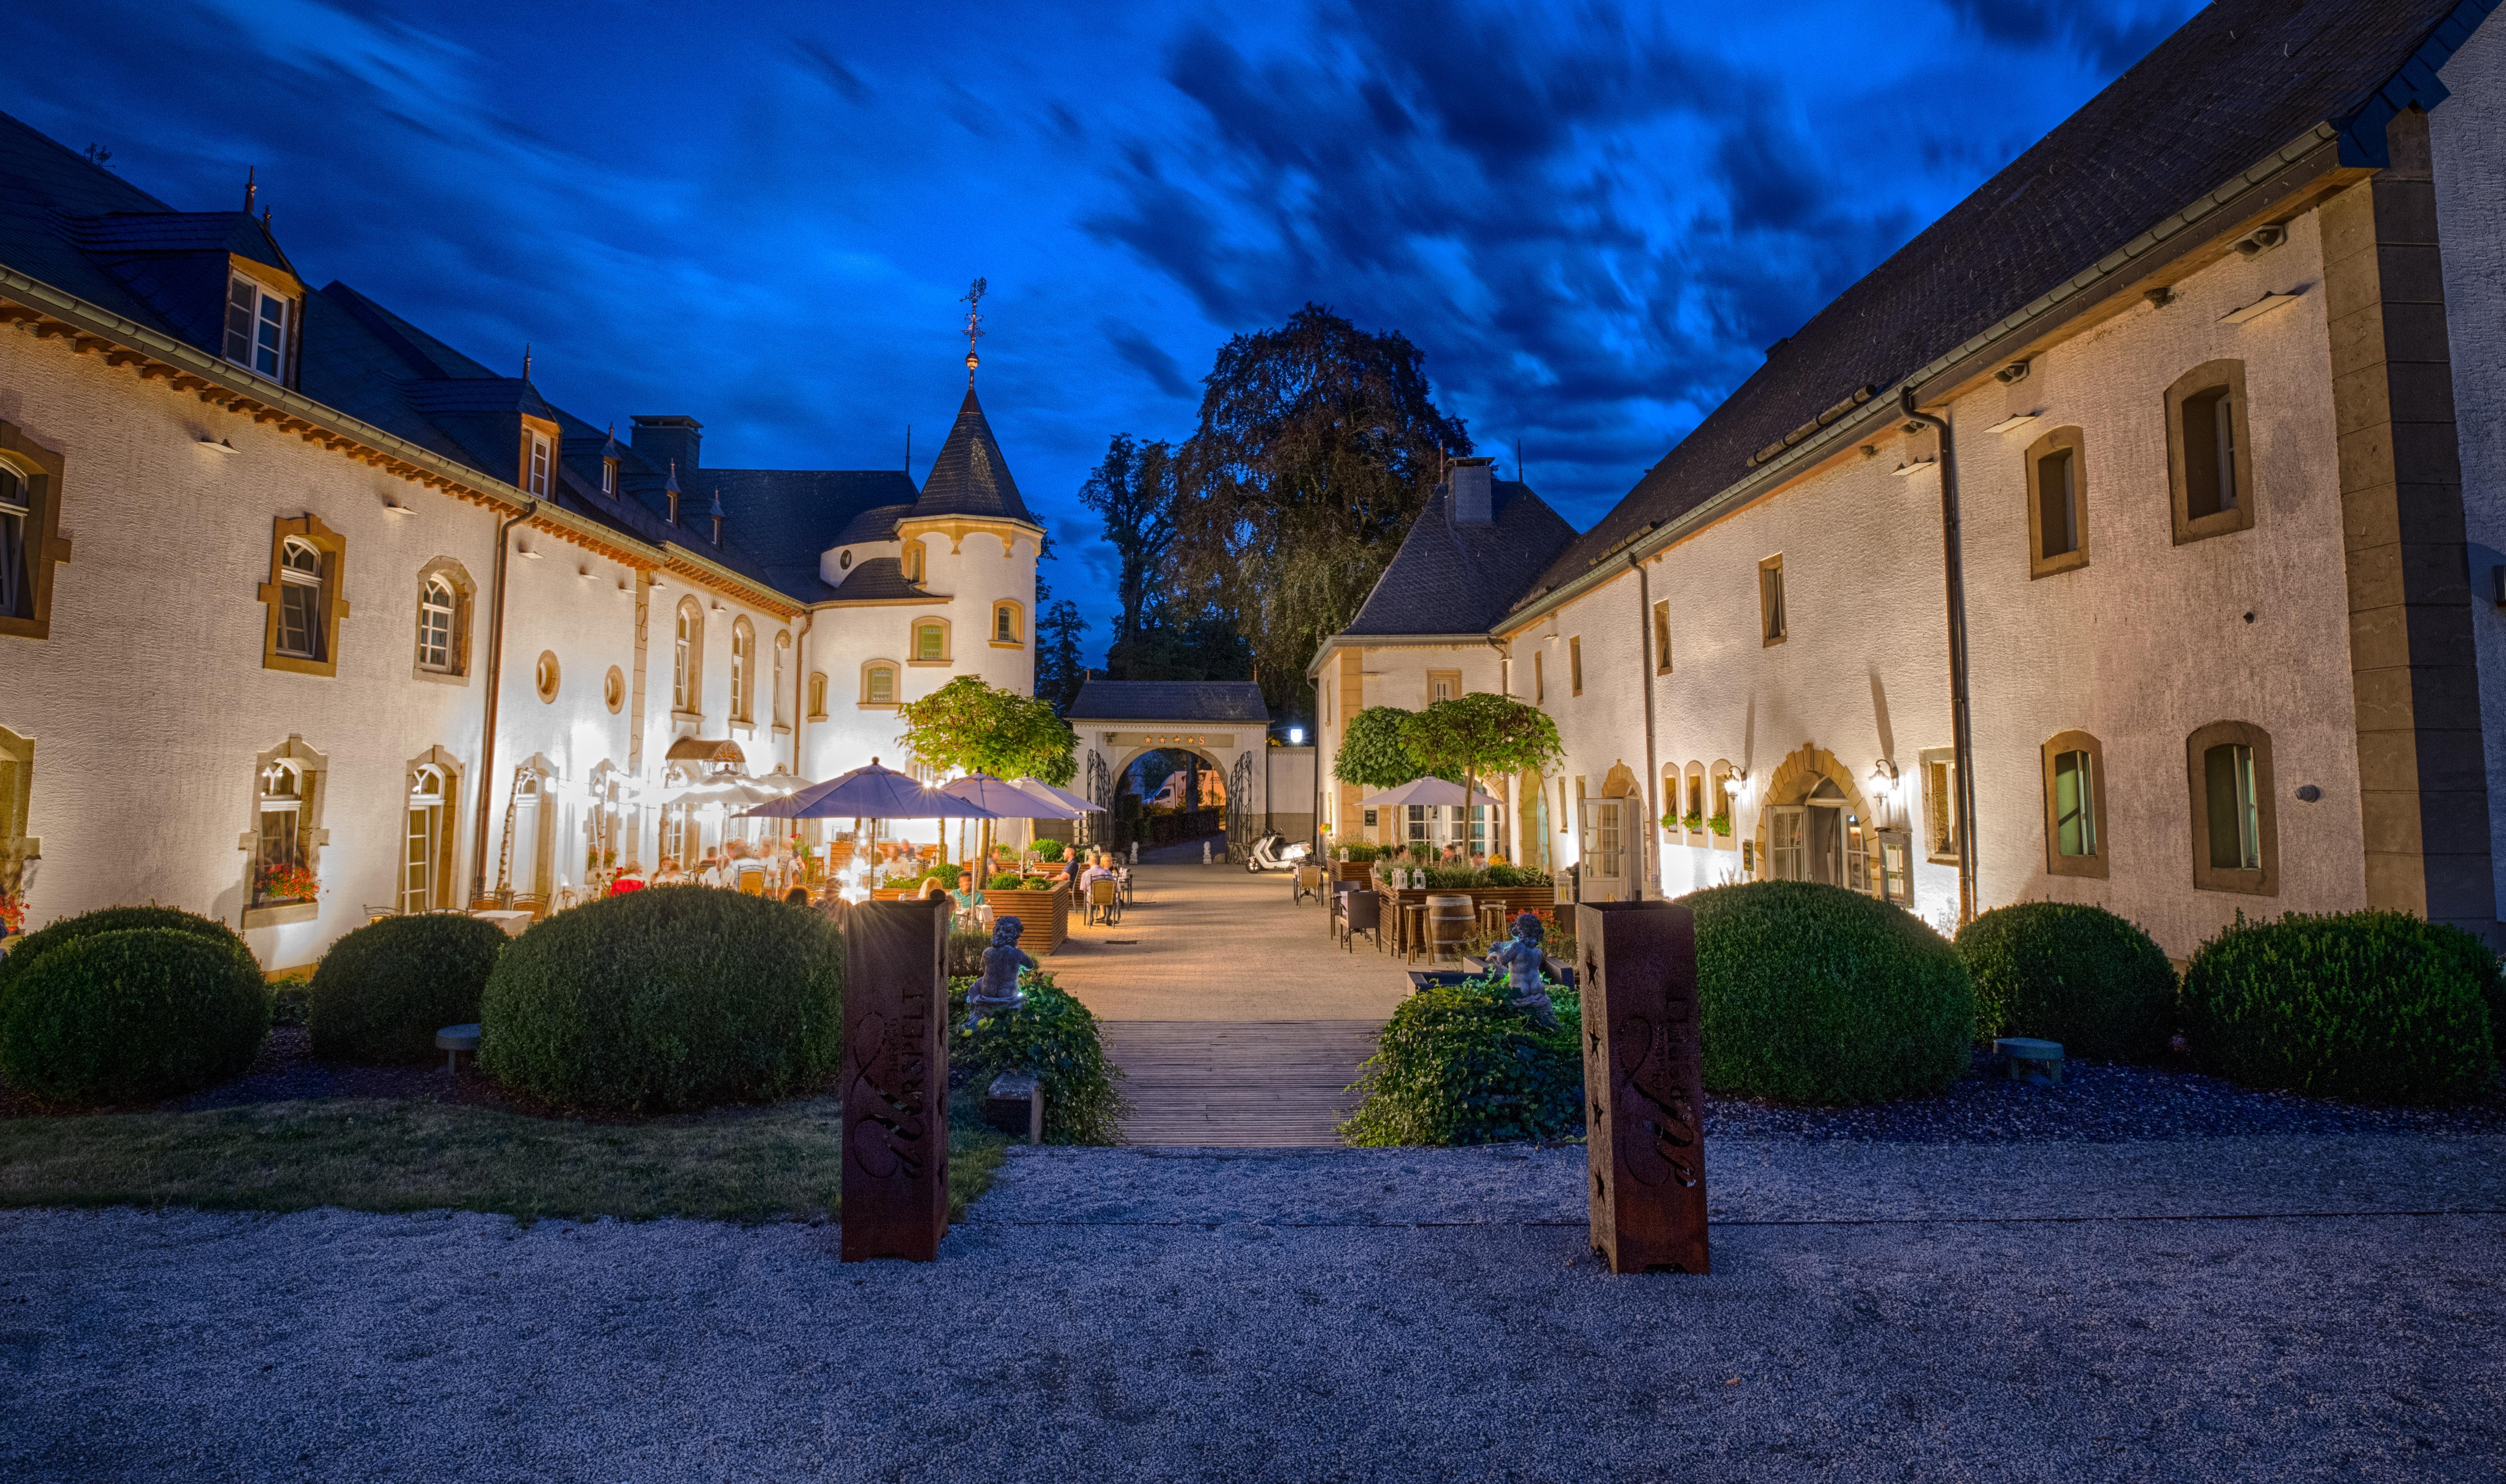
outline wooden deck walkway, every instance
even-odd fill
[[[1255,1147],[1332,1145],[1341,1142],[1338,1129],[1355,1101],[1345,1090],[1374,1049],[1378,1021],[1210,1022],[1107,1021],[1101,1025],[1108,1057],[1127,1073],[1122,1090],[1136,1109],[1125,1128],[1127,1141],[1144,1145]]]

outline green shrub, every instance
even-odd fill
[[[944,887],[952,890],[957,888],[964,871],[958,864],[940,861],[924,872],[925,879],[938,879]]]
[[[2129,1062],[2152,1060],[2165,1049],[2173,1028],[2177,979],[2163,950],[2138,926],[2101,907],[2038,900],[1986,911],[1961,929],[1953,944],[1971,978],[1978,1004],[1977,1038],[2016,1035],[2058,1040],[2074,1059]]]
[[[307,1006],[311,1047],[317,1057],[368,1065],[418,1065],[436,1059],[435,1034],[443,1028],[479,1021],[483,992],[508,935],[492,923],[457,914],[425,914],[382,919],[346,934],[332,946],[316,967]]]
[[[135,927],[90,934],[54,944],[20,969],[0,1005],[0,1070],[15,1087],[50,1102],[84,1105],[152,1102],[199,1090],[234,1077],[248,1068],[268,1032],[270,1000],[257,963],[239,942],[175,927]]]
[[[1016,873],[999,873],[991,877],[986,886],[986,890],[1015,890],[1023,888],[1023,878]]]
[[[637,1112],[698,1108],[730,1102],[771,1100],[816,1089],[836,1068],[841,1053],[843,966],[840,934],[821,915],[761,897],[696,887],[664,887],[596,901],[549,918],[502,950],[482,999],[480,1065],[503,1082],[560,1105]]]
[[[1386,854],[1386,848],[1371,842],[1359,841],[1349,841],[1341,844],[1329,853],[1336,854],[1343,851],[1347,860],[1352,863],[1372,862]]]
[[[1363,1100],[1342,1131],[1348,1143],[1368,1146],[1466,1144],[1575,1137],[1584,1131],[1580,1001],[1574,990],[1550,989],[1558,1026],[1545,1031],[1509,1004],[1503,979],[1488,978],[1417,991],[1403,1001],[1379,1033],[1377,1054],[1366,1063],[1354,1087]]]
[[[1083,1003],[1058,987],[1049,970],[1022,971],[1020,983],[1027,999],[1016,1012],[985,1016],[976,1028],[967,1028],[965,1000],[974,977],[952,979],[950,990],[950,1065],[972,1068],[980,1085],[1005,1070],[1035,1071],[1045,1094],[1045,1139],[1054,1143],[1109,1145],[1120,1143],[1120,1121],[1131,1110],[1114,1083],[1124,1074],[1103,1058],[1098,1024]]]
[[[1039,858],[1049,862],[1056,862],[1062,859],[1065,848],[1063,842],[1052,839],[1044,839],[1036,842],[1034,849]]]
[[[4,996],[13,978],[32,964],[35,959],[52,949],[91,935],[139,928],[159,928],[190,933],[231,946],[250,957],[240,937],[225,923],[175,908],[153,905],[105,907],[71,918],[58,920],[23,936],[10,952],[0,958],[0,996]]]
[[[946,972],[952,978],[980,976],[983,965],[983,955],[990,945],[990,933],[980,927],[954,926],[949,931],[946,952]]]
[[[2273,923],[2238,922],[2200,948],[2186,972],[2183,998],[2188,1043],[2205,1068],[2251,1086],[2375,1102],[2435,1104],[2473,1098],[2486,1086],[2496,1060],[2489,1015],[2497,971],[2494,957],[2467,933],[2396,912],[2367,911],[2342,915],[2290,915]]]
[[[1545,872],[1510,864],[1491,864],[1485,869],[1486,886],[1506,888],[1533,887],[1552,885],[1552,878]]]
[[[1051,890],[1056,884],[1058,879],[1054,877],[1032,875],[1021,878],[1007,889]]]
[[[306,1026],[309,1018],[308,1001],[310,990],[310,977],[292,975],[285,979],[268,983],[267,987],[270,1001],[272,1028],[302,1028]]]
[[[1901,908],[1839,887],[1804,882],[1767,881],[1708,888],[1682,898],[1697,914],[1705,1086],[1712,1091],[1806,1104],[1857,1104],[1937,1094],[1967,1072],[1977,1013],[1973,988],[1951,944]]]

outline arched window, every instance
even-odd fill
[[[421,669],[438,672],[450,672],[454,667],[455,623],[457,611],[457,596],[449,580],[441,574],[427,577],[422,585],[418,609],[417,663]]]
[[[326,563],[323,555],[309,540],[290,536],[281,542],[277,652],[286,658],[323,660],[323,592]]]
[[[310,776],[293,760],[276,759],[261,768],[258,791],[258,830],[254,906],[311,899],[313,891],[307,861],[304,809],[310,798]]]
[[[827,676],[822,672],[812,672],[808,680],[807,716],[811,720],[825,719],[826,709]]]
[[[745,723],[753,720],[753,687],[755,675],[755,636],[753,628],[746,617],[735,619],[732,640],[731,711],[733,720]]]
[[[910,663],[917,665],[943,665],[949,662],[949,626],[946,620],[937,618],[917,619],[913,625]]]
[[[2216,360],[2194,368],[2169,386],[2165,399],[2174,539],[2176,545],[2253,526],[2256,516],[2256,489],[2246,403],[2244,366],[2240,360]]]
[[[424,763],[411,771],[407,810],[399,910],[405,913],[423,913],[451,904],[442,900],[442,874],[448,853],[446,828],[448,818],[448,779],[445,767]]]
[[[1003,600],[996,603],[993,612],[992,643],[1002,645],[1023,645],[1023,616],[1020,605],[1012,600]]]
[[[62,473],[65,466],[62,456],[28,440],[15,424],[0,418],[0,635],[41,639],[49,637],[51,596],[55,565],[70,559],[71,542],[57,531]]]
[[[0,617],[28,617],[33,586],[30,566],[26,559],[33,515],[32,496],[26,480],[13,467],[0,462]]]
[[[867,706],[893,706],[897,701],[897,670],[890,661],[870,661],[863,666],[860,705]]]
[[[772,723],[778,727],[787,724],[787,716],[783,703],[785,692],[785,676],[791,642],[788,633],[778,632],[774,639],[770,708]]]
[[[2194,885],[2199,889],[2276,896],[2277,873],[2272,738],[2262,728],[2244,722],[2223,721],[2209,724],[2189,735],[2187,745]]]
[[[700,649],[702,633],[702,612],[694,597],[683,598],[676,611],[673,646],[673,710],[684,713],[698,712]]]
[[[924,545],[918,538],[906,543],[903,558],[903,570],[907,581],[919,584],[924,578]]]
[[[2087,517],[2088,481],[2082,430],[2074,425],[2052,430],[2031,444],[2024,454],[2031,578],[2040,578],[2086,565],[2089,561]]]
[[[2107,875],[2105,792],[2101,746],[2094,737],[2082,731],[2065,731],[2043,743],[2042,760],[2048,874],[2104,879]]]

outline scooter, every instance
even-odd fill
[[[1248,872],[1256,874],[1265,871],[1288,871],[1307,862],[1311,853],[1310,846],[1303,843],[1287,844],[1284,836],[1275,831],[1258,837],[1248,851],[1245,862]]]

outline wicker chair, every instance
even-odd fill
[[[1110,877],[1101,877],[1090,882],[1088,890],[1086,923],[1101,922],[1110,926],[1118,922],[1121,914],[1121,891],[1119,883]]]
[[[1292,905],[1310,895],[1320,900],[1323,876],[1320,866],[1300,866],[1295,869],[1292,896]]]
[[[1381,933],[1383,903],[1382,894],[1372,891],[1352,891],[1344,895],[1346,906],[1341,924],[1341,936],[1347,950],[1353,954],[1354,938],[1361,933],[1370,934],[1378,953],[1383,946]]]

